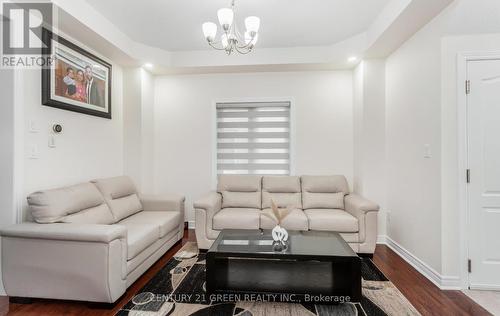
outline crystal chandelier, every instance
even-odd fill
[[[234,8],[235,0],[232,0],[231,8],[222,8],[218,10],[217,14],[219,22],[222,28],[223,33],[220,37],[220,41],[215,41],[218,27],[214,22],[207,22],[202,25],[202,29],[205,37],[209,45],[216,50],[224,50],[229,55],[235,51],[241,54],[246,54],[252,51],[258,39],[258,32],[260,25],[260,18],[254,16],[250,16],[245,19],[245,24],[246,30],[243,37],[234,22],[234,18],[235,12]]]

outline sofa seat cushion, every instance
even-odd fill
[[[309,209],[304,211],[309,221],[309,230],[327,231],[331,231],[343,233],[351,233],[358,232],[359,228],[358,219],[354,217],[346,211],[338,209]]]
[[[144,211],[135,214],[126,218],[118,223],[123,224],[152,224],[157,226],[159,230],[159,237],[161,238],[179,227],[180,221],[180,212],[162,211]]]
[[[259,229],[260,221],[260,209],[244,208],[225,208],[217,212],[213,219],[213,228],[217,230],[228,229]]]
[[[285,229],[291,230],[308,231],[309,229],[308,219],[304,212],[300,209],[295,209],[285,218],[282,224]],[[260,221],[260,228],[265,229],[271,229],[276,226],[276,222],[272,220],[265,215],[261,214]],[[268,212],[272,211],[271,209],[266,209],[262,211]]]
[[[159,239],[159,228],[158,224],[152,223],[149,224],[143,223],[123,222],[123,221],[117,224],[127,227],[127,250],[128,248],[127,260],[131,260]]]

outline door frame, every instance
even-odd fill
[[[469,194],[468,185],[465,175],[469,165],[468,156],[469,153],[468,148],[468,110],[467,95],[465,92],[465,83],[468,77],[467,68],[468,62],[486,60],[500,60],[500,52],[489,51],[487,52],[462,52],[457,54],[457,88],[458,138],[458,183],[460,223],[460,254],[461,264],[460,275],[462,289],[470,289],[470,280],[468,270],[469,248],[469,239],[471,235],[469,218],[470,212],[468,205],[469,201]]]

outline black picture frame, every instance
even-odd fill
[[[57,100],[52,97],[52,77],[54,74],[54,65],[47,67],[43,67],[41,72],[42,78],[42,87],[41,92],[43,105],[84,114],[100,117],[108,119],[112,119],[112,65],[98,57],[60,36],[44,28],[42,32],[42,39],[43,43],[46,43],[46,47],[42,48],[42,56],[54,56],[53,45],[53,41],[57,42],[62,47],[66,47],[90,60],[96,65],[107,68],[107,80],[104,80],[107,87],[107,100],[104,92],[104,108],[102,111],[93,109],[62,101],[63,97],[59,97],[60,100]],[[71,99],[67,98],[70,103]]]

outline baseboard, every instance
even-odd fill
[[[414,268],[425,277],[442,290],[461,290],[462,288],[461,282],[459,277],[455,276],[448,276],[442,275],[436,271],[431,267],[388,236],[384,235],[379,235],[377,239],[377,244],[384,244],[386,245]]]
[[[440,289],[445,290],[460,290],[464,289],[460,277],[456,276],[446,276],[442,275],[441,278],[441,284]]]
[[[473,284],[475,285],[470,285],[470,290],[481,290],[496,291],[500,291],[500,286],[491,285],[485,284],[484,285],[480,284]]]
[[[195,229],[195,221],[188,221],[188,229]]]

